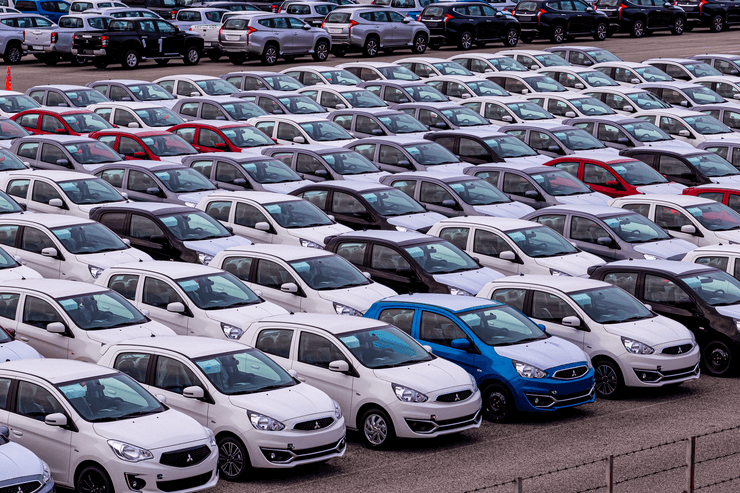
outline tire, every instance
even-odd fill
[[[108,60],[103,59],[99,59],[93,58],[92,62],[93,66],[94,66],[99,69],[105,69],[109,64]]]
[[[279,49],[275,44],[271,44],[266,46],[262,54],[261,59],[263,64],[270,66],[274,65],[278,61],[279,53]]]
[[[535,38],[535,36],[529,35],[525,36],[521,36],[521,41],[526,44],[528,44],[533,42]]]
[[[425,35],[420,33],[416,35],[413,42],[412,51],[415,54],[421,54],[425,53],[428,45],[428,41]]]
[[[508,30],[503,44],[507,47],[514,47],[517,45],[520,38],[520,34],[518,30],[514,28]]]
[[[432,50],[439,50],[442,46],[442,42],[440,41],[437,41],[433,42],[429,42],[428,47]]]
[[[474,38],[473,34],[469,31],[464,31],[460,36],[458,42],[458,48],[462,50],[469,50],[474,43]]]
[[[713,19],[711,24],[710,27],[710,31],[713,32],[717,33],[718,32],[722,32],[724,29],[725,24],[724,19],[721,15],[716,15]],[[684,28],[685,32],[689,29]]]
[[[686,23],[685,27],[684,28],[684,32],[689,32],[693,31],[694,27],[695,27],[693,23]],[[729,30],[729,26],[725,24],[723,29],[726,31],[728,28]]]
[[[212,50],[206,53],[207,56],[210,60],[215,62],[219,60],[222,56],[222,54],[220,50]]]
[[[114,488],[107,474],[103,469],[96,465],[91,465],[82,469],[78,475],[75,482],[75,489],[76,493],[114,493]]]
[[[684,19],[679,17],[679,18],[675,19],[673,27],[671,28],[671,32],[675,35],[679,35],[683,34],[684,30],[686,24]]]
[[[702,352],[702,362],[707,372],[713,376],[726,376],[732,373],[734,362],[733,360],[734,356],[732,351],[723,341],[712,341],[707,343]]]
[[[200,51],[194,46],[188,46],[184,54],[183,61],[186,66],[191,66],[196,65],[199,63],[201,56]]]
[[[229,59],[232,64],[237,65],[242,65],[246,60],[246,56],[241,54],[237,54],[239,55],[229,55]]]
[[[505,422],[511,419],[515,409],[513,397],[506,387],[501,384],[495,383],[487,386],[483,391],[483,413],[487,420],[494,422]]]
[[[6,47],[6,51],[3,55],[3,59],[7,65],[14,65],[19,63],[23,57],[23,53],[21,45],[17,43],[11,43]]]
[[[332,50],[332,54],[336,57],[340,57],[340,58],[345,56],[347,52],[347,48],[345,47],[333,47]]]
[[[312,55],[313,60],[317,62],[322,62],[327,60],[329,55],[329,50],[330,50],[328,42],[324,40],[317,41],[314,51]]]
[[[606,40],[608,33],[608,27],[607,23],[601,22],[597,24],[593,37],[594,40],[598,41],[602,41]]]
[[[243,481],[251,469],[251,464],[248,453],[245,446],[238,438],[227,436],[218,440],[218,448],[219,452],[218,465],[220,476],[228,481]]]
[[[619,368],[616,364],[606,359],[594,361],[595,381],[596,391],[599,398],[612,399],[617,398],[623,392],[624,386],[624,381]]]
[[[169,62],[171,60],[167,59],[155,59],[155,63],[160,66],[166,66]]]
[[[637,18],[632,24],[630,31],[630,36],[634,38],[642,38],[645,34],[645,25],[643,20]]]
[[[377,56],[379,48],[379,39],[373,36],[366,37],[365,43],[363,47],[363,54],[368,57],[373,57]]]
[[[58,56],[53,55],[49,55],[51,56],[45,57],[41,60],[45,65],[49,66],[53,66],[57,65],[60,60]]]
[[[127,50],[124,54],[121,60],[121,64],[124,69],[130,70],[135,69],[139,65],[140,61],[140,56],[136,50]]]
[[[86,57],[72,56],[70,60],[71,65],[74,66],[81,66],[85,65],[88,61],[89,59]]]
[[[372,408],[364,412],[360,420],[360,431],[365,445],[373,449],[386,449],[391,445],[395,438],[395,433],[392,421],[387,413],[381,409],[377,408]]]
[[[558,44],[563,43],[565,39],[565,29],[563,25],[555,25],[552,30],[550,37],[551,42]]]

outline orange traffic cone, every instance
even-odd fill
[[[7,70],[6,80],[5,89],[8,90],[12,90],[11,71],[10,67],[8,65]]]

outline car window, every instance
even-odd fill
[[[292,339],[294,331],[289,329],[266,329],[259,332],[255,347],[264,352],[276,356],[284,358],[289,358]]]
[[[532,298],[532,317],[542,320],[554,323],[561,324],[563,318],[571,316],[577,316],[575,310],[566,302],[558,296],[545,292],[534,290]]]
[[[119,274],[115,274],[109,279],[108,286],[110,289],[115,291],[127,299],[134,301],[139,279],[139,275]]]
[[[44,248],[56,248],[56,246],[48,235],[36,228],[26,226],[23,230],[20,249],[33,253],[41,254]]]
[[[439,206],[443,206],[443,202],[446,201],[451,200],[457,203],[451,193],[446,189],[438,184],[426,181],[422,181],[420,189],[420,194],[419,201]],[[450,207],[449,205],[444,207]]]
[[[645,302],[650,302],[667,305],[675,305],[692,302],[689,296],[684,290],[669,279],[658,276],[648,274],[645,275],[644,298]]]
[[[500,175],[500,171],[483,171],[485,172],[480,172],[475,175],[477,177],[485,180],[492,185],[497,187]]]
[[[504,251],[512,251],[512,247],[502,238],[497,234],[481,229],[475,231],[473,247],[473,252],[488,256],[497,257]]]
[[[160,389],[179,394],[182,394],[185,388],[193,386],[197,386],[204,388],[202,384],[191,370],[181,362],[164,356],[159,356],[157,360],[154,386]]]
[[[8,183],[7,188],[7,194],[13,196],[21,198],[26,198],[28,189],[30,183],[30,179],[21,179],[19,180],[12,180]]]
[[[316,172],[322,170],[326,171],[326,168],[321,161],[321,160],[309,154],[303,153],[299,153],[296,162],[296,171],[300,173],[316,174]]]
[[[62,198],[59,192],[51,185],[42,181],[37,180],[34,182],[31,200],[39,203],[48,204],[50,200],[55,199],[60,199]]]
[[[682,226],[687,225],[692,225],[691,220],[679,210],[672,208],[668,206],[656,205],[655,214],[655,223],[662,228],[674,231],[680,231]]]
[[[519,175],[506,172],[504,176],[502,192],[520,196],[525,196],[527,191],[536,191],[534,185],[524,177]]]
[[[168,304],[178,302],[186,306],[182,299],[171,285],[164,281],[150,277],[145,277],[142,298],[142,303],[158,308],[166,309]]]
[[[230,257],[225,259],[221,267],[224,270],[234,275],[242,281],[250,281],[250,277],[251,267],[254,259],[250,257]]]
[[[450,227],[442,229],[439,233],[439,237],[448,241],[460,249],[464,251],[467,247],[467,242],[470,230],[469,228],[461,227]]]
[[[607,231],[595,221],[590,219],[579,216],[572,216],[571,220],[570,237],[572,239],[592,243],[597,243],[598,238],[611,238]]]
[[[400,308],[393,308],[387,309],[381,311],[378,316],[378,320],[392,325],[411,335],[415,311],[414,309]]]
[[[17,154],[19,158],[22,157],[35,160],[36,158],[39,146],[39,143],[24,143],[19,146]],[[34,124],[32,128],[35,128],[35,122]]]
[[[143,172],[134,170],[130,170],[128,175],[127,188],[132,191],[146,193],[149,188],[159,188],[159,187],[155,180],[147,174]]]
[[[356,198],[346,193],[340,192],[334,192],[332,199],[332,211],[341,214],[359,214],[367,212],[367,210],[363,204]]]
[[[297,360],[302,363],[327,369],[332,361],[348,361],[339,348],[326,338],[309,332],[302,331],[300,337]]]
[[[617,272],[613,273],[608,273],[603,280],[624,290],[636,297],[636,286],[638,278],[638,273],[634,272]]]
[[[705,265],[716,268],[723,271],[727,270],[728,263],[729,261],[729,257],[706,256],[704,257],[699,257],[695,259],[694,263],[698,264]]]
[[[257,267],[256,277],[253,282],[268,288],[280,290],[282,285],[288,283],[292,283],[298,285],[287,269],[275,262],[263,259],[259,259]]]
[[[205,212],[212,217],[220,221],[228,221],[229,216],[232,203],[231,201],[215,201],[207,204],[204,212]]]
[[[298,195],[306,200],[310,202],[314,205],[322,210],[327,211],[327,201],[328,191],[322,190],[315,190],[313,191],[307,191]]]
[[[270,224],[267,218],[257,207],[243,203],[237,203],[235,215],[234,219],[234,223],[238,225],[247,227],[254,228],[257,223],[263,222]]]
[[[43,162],[50,164],[58,165],[57,161],[64,159],[67,159],[67,157],[61,149],[54,145],[50,144],[43,144],[41,154],[39,159]],[[64,167],[74,167],[70,164]]]
[[[527,291],[524,289],[507,288],[503,289],[498,289],[493,292],[492,299],[506,304],[520,311],[524,311],[524,304]]]
[[[63,319],[54,307],[46,301],[36,297],[27,295],[25,299],[23,311],[23,323],[29,325],[45,330],[48,324],[56,322],[60,322],[64,323]]]
[[[43,422],[46,416],[50,414],[61,413],[66,415],[65,410],[53,395],[49,391],[42,387],[32,383],[21,380],[18,384],[15,412],[20,415]]]
[[[381,245],[373,245],[370,263],[370,267],[377,270],[394,272],[400,269],[411,269],[410,265],[395,249]]]
[[[145,383],[147,371],[151,355],[143,353],[122,353],[117,356],[114,364],[114,368],[124,373],[135,380],[141,383]]]
[[[451,342],[456,339],[464,339],[470,341],[465,332],[454,322],[448,317],[435,313],[427,311],[422,311],[419,338],[425,341],[446,346],[451,347]]]
[[[131,218],[129,235],[135,238],[145,239],[149,239],[153,236],[160,236],[164,235],[162,230],[153,220],[139,214],[132,214]]]
[[[557,232],[562,235],[564,235],[565,215],[559,215],[550,214],[546,215],[542,215],[531,219],[532,221],[537,222],[544,225],[549,227]]]
[[[353,243],[341,243],[338,247],[336,253],[353,264],[360,266],[364,264],[365,254],[367,247],[367,243]]]

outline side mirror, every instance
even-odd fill
[[[168,240],[166,236],[162,235],[153,235],[148,238],[150,242],[158,244],[163,245],[168,243]]]
[[[613,240],[609,237],[601,237],[597,238],[597,244],[603,246],[611,246],[613,242]]]
[[[384,135],[384,134],[383,130],[376,128],[377,129],[373,129],[371,133],[376,136],[380,136]]]
[[[680,130],[678,135],[684,137],[690,137],[690,135],[691,135],[689,131],[684,129],[685,130]]]
[[[311,28],[311,26],[307,24],[304,24],[303,27],[304,30],[310,30]]]
[[[293,138],[292,142],[298,144],[304,144],[306,141],[304,137],[300,136],[297,136]]]
[[[133,153],[133,157],[140,159],[144,159],[147,157],[146,152],[142,151],[137,151]]]
[[[672,8],[673,6],[674,5],[669,2],[665,2],[664,5],[665,8]]]
[[[227,148],[227,144],[223,142],[218,142],[214,144],[215,149],[216,148],[220,148],[223,149]]]
[[[314,175],[315,174],[317,176],[326,178],[329,175],[327,170],[323,169],[322,169],[315,171]]]
[[[575,89],[583,89],[585,88],[584,84],[580,83],[576,83],[574,86]]]
[[[400,160],[398,163],[399,166],[405,167],[409,167],[411,163],[407,160]]]
[[[414,271],[412,269],[408,268],[399,268],[394,272],[398,275],[402,277],[410,278],[414,275]]]
[[[511,261],[515,261],[516,259],[516,254],[512,251],[504,251],[499,254],[499,258],[503,260]]]
[[[684,107],[688,107],[689,105],[688,101],[687,100],[683,100],[680,102],[680,106]]]
[[[568,118],[575,118],[577,116],[575,112],[571,111],[567,111],[564,116]]]
[[[246,179],[242,178],[237,178],[232,182],[234,185],[241,186],[245,186],[247,183]]]
[[[129,239],[127,238],[122,238],[121,240],[126,246],[130,246],[130,244],[131,244]]]
[[[62,334],[66,332],[66,328],[64,324],[60,322],[53,322],[48,324],[47,323],[46,329],[48,333]]]
[[[619,185],[618,181],[614,180],[609,180],[605,182],[605,186],[612,188],[617,188]]]
[[[551,145],[553,146],[549,146],[547,149],[548,152],[556,153],[560,153],[561,151],[560,147],[559,147],[555,145]],[[575,117],[575,114],[573,114],[573,117]],[[573,112],[568,112],[571,113]]]
[[[140,125],[136,122],[131,122],[126,126],[129,128],[140,128]]]
[[[451,341],[451,347],[456,349],[465,350],[469,349],[470,347],[470,341],[466,339],[462,338],[458,338],[460,339],[455,339]]]
[[[367,279],[371,279],[372,277],[370,273],[368,272],[362,272],[363,276],[367,278]]]
[[[512,117],[508,115],[504,115],[503,117],[502,115],[502,121],[509,123],[513,122],[513,118]]]
[[[168,312],[177,313],[181,313],[181,314],[185,312],[185,306],[180,302],[172,302],[167,305],[167,310]]]
[[[339,110],[347,108],[345,104],[340,103],[335,106],[335,109]]]
[[[403,20],[404,23],[409,23],[413,20],[409,17],[405,17]]]
[[[434,353],[433,352],[433,350],[431,346],[429,345],[423,345],[422,348],[430,354]]]
[[[47,257],[56,257],[58,256],[58,252],[56,248],[50,247],[46,247],[48,248],[44,248],[41,252],[41,255]]]
[[[739,99],[740,101],[740,93],[737,93],[733,95],[733,99]]]
[[[329,370],[334,372],[345,373],[349,371],[349,365],[346,361],[342,360],[337,360],[329,363]]]
[[[283,114],[283,111],[280,109],[274,109],[272,113],[277,115],[282,114]]]
[[[684,225],[680,227],[680,231],[683,233],[690,234],[695,234],[696,230],[695,226],[691,225]]]
[[[191,98],[192,97],[196,97],[200,96],[199,92],[195,91],[194,91],[190,93]]]
[[[298,286],[294,283],[286,283],[281,285],[281,291],[283,292],[295,294],[298,292]]]
[[[445,199],[447,200],[443,200],[441,205],[444,207],[450,208],[454,208],[457,204],[454,200],[450,199]]]
[[[433,126],[436,128],[443,129],[447,129],[448,127],[448,125],[444,122],[438,122]]]
[[[155,394],[155,398],[162,404],[166,405],[167,403],[167,399],[165,395],[159,394]]]
[[[183,389],[182,395],[186,398],[195,399],[201,399],[205,396],[204,391],[200,386],[191,386]]]
[[[64,414],[60,413],[55,413],[46,415],[44,420],[45,424],[51,426],[62,427],[67,425],[67,418]]]
[[[286,372],[294,379],[298,377],[298,373],[297,371],[293,369],[286,370],[288,371]]]
[[[634,108],[630,105],[625,105],[622,109],[623,111],[628,112],[633,112],[634,110]]]
[[[649,304],[644,304],[645,308],[646,308],[650,311],[652,311],[652,306]]]
[[[530,92],[529,89],[524,88],[524,89],[521,90],[521,94],[525,95],[529,93]],[[535,68],[532,69],[535,70]]]
[[[59,128],[55,130],[56,135],[57,134],[67,134],[67,133],[66,129],[62,128]]]
[[[579,327],[581,324],[581,320],[576,316],[569,316],[562,319],[562,325],[573,327]]]
[[[539,200],[540,198],[540,193],[534,190],[530,190],[525,192],[525,197],[532,199]]]
[[[64,207],[64,204],[62,200],[58,198],[54,198],[54,199],[49,200],[48,205],[53,206],[51,207],[56,207],[60,208]]]
[[[147,187],[146,193],[152,195],[158,195],[162,192],[161,191],[159,187],[149,187],[148,189]]]
[[[629,81],[633,84],[639,84],[641,82],[638,78],[634,78]]]
[[[503,17],[504,14],[500,11],[497,11],[495,15],[497,17]]]
[[[261,221],[263,222],[257,222],[255,225],[255,229],[262,231],[270,231],[270,226],[268,222]]]
[[[70,162],[66,159],[58,159],[55,163],[59,166],[69,167]]]
[[[468,99],[472,97],[469,93],[465,93],[461,95],[461,98],[464,99]]]

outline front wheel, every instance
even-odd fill
[[[329,55],[329,46],[327,42],[322,40],[317,43],[315,47],[314,53],[312,55],[313,60],[318,62],[322,62],[327,60]]]
[[[123,56],[121,64],[124,69],[135,69],[139,65],[140,61],[140,57],[138,53],[134,50],[128,50]]]
[[[594,40],[599,41],[603,41],[607,38],[608,30],[608,26],[605,22],[601,22],[597,24],[596,29],[593,36]]]
[[[458,48],[464,50],[469,50],[472,46],[474,42],[474,37],[472,33],[468,31],[464,31],[460,36],[458,43]]]
[[[724,18],[720,15],[716,15],[713,19],[710,27],[710,31],[715,32],[722,32],[724,29]],[[684,30],[688,31],[688,28]]]
[[[200,52],[195,46],[191,46],[186,49],[183,60],[185,65],[190,66],[198,64],[200,60]]]
[[[387,448],[391,444],[395,437],[394,427],[390,418],[386,412],[378,408],[374,408],[365,412],[360,421],[363,440],[368,447],[378,449]]]
[[[645,34],[645,26],[643,21],[638,19],[633,22],[630,33],[631,37],[638,38],[642,38]]]
[[[615,364],[607,360],[601,360],[594,363],[595,381],[596,391],[599,397],[608,399],[618,397],[622,392],[624,385],[620,370]]]
[[[76,493],[114,493],[114,489],[106,472],[99,467],[94,465],[91,465],[84,468],[79,474],[75,483],[75,487]]]
[[[422,54],[426,51],[427,45],[427,37],[423,34],[417,34],[414,40],[412,48],[412,52],[416,54]]]
[[[506,37],[504,41],[504,46],[509,47],[515,47],[518,43],[520,35],[518,30],[512,27],[507,33]]]
[[[511,418],[515,408],[513,398],[507,388],[500,384],[491,384],[483,390],[483,411],[486,418],[491,421],[496,422],[504,422]]]
[[[557,25],[553,27],[550,38],[551,42],[559,44],[563,42],[565,38],[565,27],[561,25]]]
[[[682,18],[678,18],[676,19],[675,19],[673,27],[671,28],[671,32],[675,35],[679,35],[683,34],[685,25],[685,20]]]
[[[219,452],[218,465],[221,478],[231,481],[239,481],[243,480],[251,467],[251,465],[246,448],[240,440],[230,436],[226,436],[218,441],[218,448]]]
[[[733,365],[733,354],[730,348],[724,342],[718,341],[712,341],[706,345],[702,353],[702,359],[707,372],[714,376],[725,376],[729,374]]]
[[[363,48],[363,52],[365,56],[370,57],[374,57],[378,54],[379,46],[379,42],[377,38],[373,37],[366,38],[365,44]]]
[[[277,62],[279,53],[278,52],[278,48],[274,45],[268,45],[264,50],[262,56],[262,60],[263,64],[270,66],[274,65]]]

